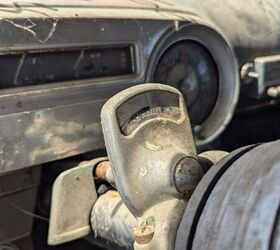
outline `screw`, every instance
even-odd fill
[[[148,244],[152,239],[154,235],[154,227],[150,225],[147,224],[147,221],[143,221],[140,226],[135,229],[134,232],[135,241],[139,244],[143,245],[144,244]]]
[[[94,170],[94,177],[95,177],[102,180],[106,180],[106,173],[110,165],[110,162],[108,161],[104,161],[99,163],[98,164]]]

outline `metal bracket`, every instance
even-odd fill
[[[247,63],[242,66],[241,71],[241,77],[246,84],[252,84],[252,95],[259,98],[267,95],[274,98],[280,96],[280,91],[279,87],[277,88],[280,84],[280,55],[274,55],[270,56],[257,57],[254,59],[254,63]],[[256,79],[256,81],[252,80]]]
[[[49,229],[48,238],[48,245],[55,245],[59,244],[83,237],[91,232],[90,223],[90,212],[97,198],[97,194],[92,173],[93,167],[100,162],[105,160],[108,158],[99,158],[89,161],[83,162],[76,167],[72,168],[61,173],[57,178],[53,186],[51,208]]]

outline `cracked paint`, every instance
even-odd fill
[[[4,18],[1,19],[9,23],[15,27],[27,32],[31,34],[35,39],[41,43],[44,43],[48,41],[53,36],[56,31],[58,22],[58,19],[55,18],[53,22],[49,31],[44,39],[39,38],[37,33],[33,30],[36,26],[37,28],[37,24],[35,23],[29,18],[26,20],[30,23],[26,25],[24,25],[20,24],[14,21]]]
[[[37,26],[35,25],[37,24],[33,23],[30,19],[26,19],[30,22],[31,22],[31,25],[24,26],[14,22],[15,21],[9,20],[4,18],[3,20],[11,24],[16,27],[28,32],[31,34],[36,37],[36,32],[33,30],[31,29]]]

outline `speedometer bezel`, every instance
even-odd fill
[[[148,67],[146,81],[149,82],[153,82],[155,71],[159,61],[168,48],[178,42],[188,40],[199,44],[208,50],[215,62],[218,70],[219,86],[217,100],[211,112],[204,122],[200,126],[199,138],[197,135],[196,138],[196,145],[205,145],[211,142],[222,133],[232,118],[239,96],[240,86],[238,66],[235,54],[229,43],[225,40],[223,36],[212,28],[203,24],[186,23],[181,25],[175,29],[171,27],[168,31],[160,40],[151,55]]]

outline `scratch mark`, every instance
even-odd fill
[[[80,63],[84,56],[84,50],[82,50],[79,56],[76,61],[74,66],[74,70],[78,70],[77,69]]]
[[[148,171],[146,167],[145,166],[141,166],[139,172],[139,174],[138,179],[141,180],[142,179],[147,175]]]
[[[55,19],[55,20],[52,24],[51,28],[48,34],[45,39],[42,39],[38,38],[37,33],[32,29],[37,26],[29,17],[28,19],[27,19],[30,24],[28,25],[21,25],[11,20],[7,19],[2,19],[5,21],[11,24],[16,27],[28,32],[32,35],[33,35],[35,39],[41,43],[45,43],[46,42],[52,37],[56,30],[57,29],[58,19]]]
[[[8,244],[0,245],[0,250],[18,250],[18,247],[11,243],[6,243]]]
[[[171,6],[169,7],[174,6],[172,3],[169,3],[164,1],[157,0],[157,2],[159,2],[167,6]]]
[[[19,61],[18,67],[17,67],[14,79],[14,84],[17,85],[18,83],[18,78],[24,62],[25,58],[25,54],[22,54],[22,55]]]
[[[36,37],[36,33],[33,29],[32,31],[32,28],[36,27],[36,24],[29,19],[28,20],[31,24],[26,26],[22,25],[19,24],[7,19],[2,19],[5,21],[11,24],[16,27],[26,31],[30,33],[31,34]]]
[[[163,149],[163,147],[154,143],[148,141],[147,140],[145,144],[147,148],[153,150],[158,151]]]
[[[135,3],[138,4],[143,5],[147,7],[150,7],[158,9],[161,7],[156,3],[152,1],[146,0],[130,0],[130,1]]]
[[[58,11],[58,9],[49,5],[46,5],[42,3],[32,3],[32,5],[36,7],[45,8],[49,10]]]
[[[18,206],[14,203],[10,201],[9,202],[9,203],[11,206],[25,214],[44,221],[49,221],[49,218],[44,217],[31,212],[26,210],[27,209],[22,208]]]
[[[52,37],[56,30],[57,28],[58,20],[57,18],[53,24],[52,22],[52,27],[48,35],[43,41],[41,39],[41,42],[46,42]]]

